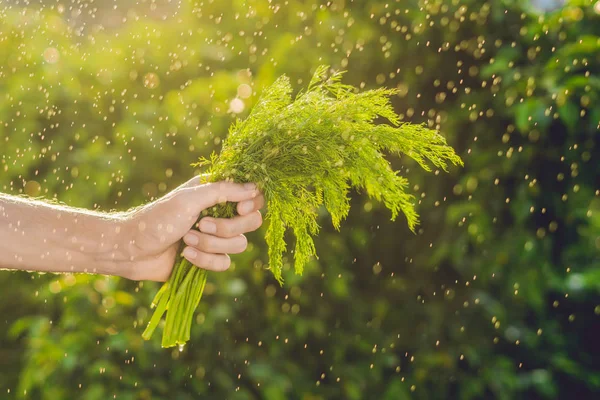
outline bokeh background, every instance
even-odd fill
[[[299,90],[320,63],[347,71],[345,82],[365,89],[383,86],[399,88],[393,104],[406,121],[425,123],[440,130],[465,161],[465,167],[427,174],[409,159],[389,159],[409,179],[423,221],[414,235],[402,219],[392,224],[388,210],[354,192],[352,212],[338,234],[323,214],[316,248],[320,256],[299,277],[285,264],[285,285],[281,288],[266,269],[266,251],[261,231],[251,234],[249,252],[235,257],[232,270],[211,276],[192,328],[192,341],[182,350],[160,348],[160,335],[145,343],[140,335],[150,315],[149,304],[159,284],[98,276],[0,272],[0,398],[63,399],[569,399],[599,398],[600,388],[600,1],[503,0],[301,1],[286,0],[2,1],[0,11],[0,191],[58,200],[71,206],[120,211],[156,199],[199,172],[189,165],[219,147],[232,121],[247,114],[265,86],[285,72]]]

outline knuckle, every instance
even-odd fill
[[[199,234],[200,238],[198,246],[201,250],[207,251],[211,251],[209,250],[214,247],[214,243],[215,241],[214,237],[212,237],[208,235],[200,235]]]
[[[221,226],[217,228],[217,231],[220,232],[221,236],[227,237],[231,237],[234,236],[234,230],[233,225],[229,223],[232,221],[227,221],[223,220],[225,221],[221,221]]]
[[[200,186],[203,187],[206,192],[207,197],[214,201],[218,198],[219,194],[219,190],[218,185],[217,183],[207,183],[207,184]]]
[[[223,196],[227,193],[228,185],[229,187],[228,182],[224,181],[221,181],[214,184],[213,187],[217,195],[222,196]]]

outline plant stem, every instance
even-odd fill
[[[194,266],[187,260],[180,255],[185,245],[181,243],[173,270],[169,279],[161,288],[154,298],[152,307],[156,307],[152,316],[142,336],[145,340],[149,340],[162,319],[163,315],[166,314],[161,347],[171,347],[184,344],[189,340],[194,313],[200,302],[207,280],[207,272]],[[235,215],[235,204],[231,203],[217,205],[206,212],[206,214],[215,217],[230,217]]]

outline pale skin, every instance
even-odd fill
[[[0,194],[0,269],[14,269],[45,272],[82,272],[118,276],[134,280],[166,281],[170,275],[182,238],[186,246],[182,255],[193,264],[201,268],[214,271],[223,271],[229,268],[231,261],[229,255],[243,252],[247,246],[246,233],[258,229],[262,223],[261,209],[266,201],[254,184],[238,184],[229,182],[201,183],[200,177],[195,177],[161,198],[135,210],[121,213],[102,213],[56,205],[34,200]],[[224,201],[237,202],[238,216],[229,219],[204,217],[196,224],[202,211]],[[196,225],[200,230],[192,229]]]

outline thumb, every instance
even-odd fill
[[[239,202],[257,197],[259,194],[257,187],[254,183],[236,183],[225,181],[210,183],[200,183],[200,179],[196,180],[191,180],[178,189],[178,194],[179,200],[185,208],[193,210],[193,212],[198,214],[205,209],[221,203],[230,202]]]
[[[260,194],[255,184],[249,183],[242,184],[230,182],[201,183],[200,179],[195,178],[182,185],[162,198],[150,204],[141,211],[139,216],[144,218],[143,222],[149,226],[153,226],[158,230],[166,229],[170,237],[179,239],[195,224],[202,211],[217,204],[228,201],[237,202],[252,199]]]

